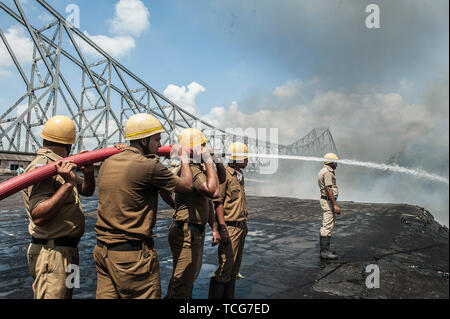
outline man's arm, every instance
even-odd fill
[[[340,207],[337,205],[336,200],[333,193],[332,188],[328,186],[326,186],[326,190],[328,195],[328,197],[332,203],[334,212],[339,215],[340,213]]]
[[[220,157],[218,156],[214,156],[213,159],[216,165],[218,179],[219,185],[225,182],[226,180],[226,170],[224,166]]]
[[[79,190],[79,194],[83,195],[84,196],[91,196],[93,195],[95,191],[95,187],[96,183],[95,184],[94,170],[94,166],[92,165],[89,165],[81,167],[81,171],[83,172],[83,182],[80,189]]]
[[[76,164],[72,162],[63,162],[59,161],[56,163],[57,173],[66,181],[55,193],[55,194],[48,199],[41,202],[37,205],[33,209],[30,214],[34,224],[38,226],[42,226],[48,223],[61,208],[63,204],[72,191],[74,186],[76,185],[76,177],[72,170],[76,168]]]
[[[219,233],[216,221],[214,214],[214,210],[213,206],[212,201],[209,201],[209,215],[208,222],[212,229],[213,237],[212,247],[218,244],[221,238],[220,234]]]
[[[178,183],[175,188],[175,191],[181,193],[192,192],[193,188],[193,179],[191,170],[189,164],[189,159],[186,152],[184,147],[173,143],[172,148],[172,158],[176,158],[180,159],[181,163],[181,170],[180,179]]]
[[[218,225],[218,228],[221,240],[224,244],[228,244],[229,242],[229,236],[224,218],[224,210],[223,203],[221,202],[215,202],[215,207],[216,217]]]
[[[172,195],[172,193],[168,191],[164,190],[160,190],[159,193],[161,197],[168,205],[174,209],[175,209],[175,204]]]
[[[80,195],[87,196],[91,196],[94,194],[95,190],[95,185],[94,168],[93,164],[92,164],[80,167],[80,169],[83,173],[83,182],[79,188],[78,190]],[[85,150],[78,153],[80,154],[88,152],[89,151]]]
[[[202,158],[205,163],[206,173],[206,182],[202,184],[198,190],[204,195],[210,198],[217,198],[219,195],[219,181],[216,170],[214,168],[212,159],[208,149],[203,147],[202,152]]]

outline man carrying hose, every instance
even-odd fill
[[[228,153],[233,154],[227,156],[231,161],[226,168],[226,180],[220,186],[220,197],[214,200],[217,221],[219,225],[220,236],[221,238],[218,249],[219,267],[210,281],[209,296],[210,299],[234,299],[234,294],[236,277],[239,272],[245,240],[248,230],[246,221],[248,213],[246,199],[244,180],[243,174],[241,170],[247,166],[248,160],[248,146],[239,142],[235,142],[229,146]]]
[[[94,250],[94,256],[97,272],[97,288],[96,297],[104,299],[130,299],[134,298],[157,299],[161,298],[161,292],[159,262],[153,240],[153,230],[156,220],[158,201],[158,192],[169,192],[176,191],[182,193],[192,191],[192,176],[185,150],[177,145],[172,146],[174,155],[181,160],[182,171],[180,177],[176,176],[160,163],[156,154],[160,146],[161,134],[164,130],[157,118],[149,114],[135,114],[128,119],[125,126],[125,138],[130,142],[130,146],[125,147],[123,152],[112,156],[105,160],[100,169],[98,179],[98,217],[95,229],[97,236],[97,243]]]
[[[68,156],[75,141],[76,131],[74,122],[66,116],[54,116],[47,121],[41,134],[43,141],[43,148],[39,149],[36,157],[25,170],[25,173],[56,160],[57,175],[24,189],[23,194],[24,203],[29,217],[29,232],[32,237],[27,256],[30,272],[34,280],[32,287],[35,299],[54,299],[71,298],[73,290],[66,285],[66,276],[70,273],[68,265],[79,265],[78,243],[85,230],[85,221],[79,195],[90,196],[94,193],[95,187],[94,170],[92,164],[81,168],[85,178],[83,179],[74,174],[73,170],[78,166],[72,162],[64,162],[62,159]]]
[[[340,215],[340,209],[336,202],[338,195],[338,190],[336,183],[335,170],[337,166],[337,163],[329,160],[337,160],[338,158],[336,154],[332,153],[328,153],[324,155],[325,162],[323,167],[318,174],[318,180],[321,196],[320,203],[323,213],[322,226],[320,230],[320,258],[332,260],[338,258],[330,249],[330,245],[331,233],[334,227],[335,221],[335,214]]]
[[[193,193],[185,194],[175,191],[175,212],[173,218],[173,222],[170,227],[168,237],[173,259],[173,273],[168,288],[166,299],[185,299],[192,298],[193,285],[201,269],[205,234],[205,226],[208,222],[213,231],[213,245],[217,244],[220,238],[214,216],[214,212],[211,200],[219,195],[219,179],[223,179],[225,175],[223,164],[217,160],[216,165],[219,172],[219,178],[214,168],[206,138],[200,130],[193,128],[187,128],[180,133],[178,139],[180,144],[185,147],[192,147],[194,152],[194,159],[191,158],[190,168],[193,178]],[[201,160],[197,156],[201,156]]]

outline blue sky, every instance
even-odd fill
[[[280,144],[293,143],[316,127],[329,127],[340,153],[344,157],[383,163],[393,156],[406,158],[404,165],[419,167],[448,178],[449,144],[449,41],[449,2],[445,0],[245,0],[95,0],[48,0],[49,4],[65,17],[67,5],[76,4],[80,10],[80,29],[144,81],[182,107],[220,128],[278,128]],[[24,93],[24,85],[0,41],[0,114]],[[0,28],[13,47],[25,71],[29,72],[32,47],[29,35],[0,9]],[[34,0],[19,0],[34,26],[42,26],[49,21]],[[380,29],[368,29],[365,24],[368,13],[364,12],[369,3],[376,3],[380,9]],[[429,202],[443,208],[448,223],[448,186],[429,196]],[[423,189],[431,189],[423,185],[415,189],[405,189],[395,198],[422,198]],[[73,82],[80,83],[79,75],[64,70]],[[4,0],[5,5],[14,8],[13,0]],[[86,50],[85,55],[93,62],[96,58]]]
[[[420,134],[437,125],[434,121],[437,113],[445,109],[445,105],[431,105],[429,98],[434,90],[439,90],[439,94],[448,95],[448,1],[441,0],[423,1],[376,1],[380,8],[380,29],[369,29],[365,26],[366,6],[374,1],[339,0],[333,1],[207,0],[167,0],[163,1],[117,0],[76,1],[72,0],[48,0],[49,4],[64,16],[68,16],[67,5],[76,4],[80,10],[80,29],[108,51],[130,70],[154,88],[188,110],[222,128],[249,125],[257,127],[272,125],[280,128],[281,143],[293,142],[317,126],[330,127],[342,141],[356,131],[380,137],[379,143],[386,151],[380,159],[386,158],[393,150],[414,140],[414,134]],[[0,50],[0,82],[6,94],[0,95],[2,104],[8,105],[23,92],[23,84]],[[45,25],[46,18],[34,0],[21,0],[24,10],[36,24]],[[390,148],[383,143],[390,137],[378,131],[380,127],[391,126],[391,119],[402,122],[391,129],[390,134],[402,135],[402,139]],[[415,116],[387,115],[389,102],[400,113],[420,105]],[[18,27],[16,22],[8,18],[0,22],[3,32],[12,39],[14,35],[10,28]],[[352,142],[342,144],[353,157],[363,155],[359,148]],[[360,121],[366,115],[380,120],[368,126]],[[414,124],[425,119],[430,122],[417,129]],[[342,119],[359,119],[342,126]],[[6,5],[14,8],[13,0],[5,0]],[[348,106],[335,110],[344,100]],[[407,127],[415,127],[410,133]],[[299,116],[299,121],[291,122]]]

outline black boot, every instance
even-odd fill
[[[320,236],[320,258],[323,259],[330,260],[334,260],[338,258],[337,255],[333,254],[334,253],[330,251],[330,241],[331,237],[329,236]]]
[[[235,287],[236,277],[237,276],[233,275],[231,280],[225,284],[225,286],[223,296],[224,299],[234,299],[235,291]]]
[[[216,281],[214,277],[211,277],[210,282],[209,292],[208,299],[223,299],[224,291],[225,287],[225,283],[223,283]]]

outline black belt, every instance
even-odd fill
[[[246,223],[246,221],[225,221],[225,223],[227,226],[240,227],[244,226]]]
[[[205,229],[205,226],[203,225],[198,224],[188,223],[188,228],[189,230],[194,231],[200,233],[204,233]],[[184,225],[187,222],[179,221],[174,221],[173,224],[177,227],[181,229],[183,229]]]
[[[321,199],[330,200],[332,200],[327,196],[323,196],[322,194]],[[335,196],[335,200],[336,199],[339,197]]]
[[[41,245],[47,245],[48,241],[53,240],[54,240],[54,245],[57,246],[63,246],[76,248],[80,240],[80,238],[60,237],[61,238],[47,239],[41,239],[33,237],[32,236],[31,243]]]
[[[138,251],[142,249],[142,245],[143,241],[137,240],[131,240],[124,242],[117,243],[111,244],[106,244],[98,240],[97,241],[97,245],[101,248],[105,246],[110,250],[115,251]],[[153,249],[154,245],[153,239],[151,238],[149,239],[144,240],[145,243],[149,249]]]

